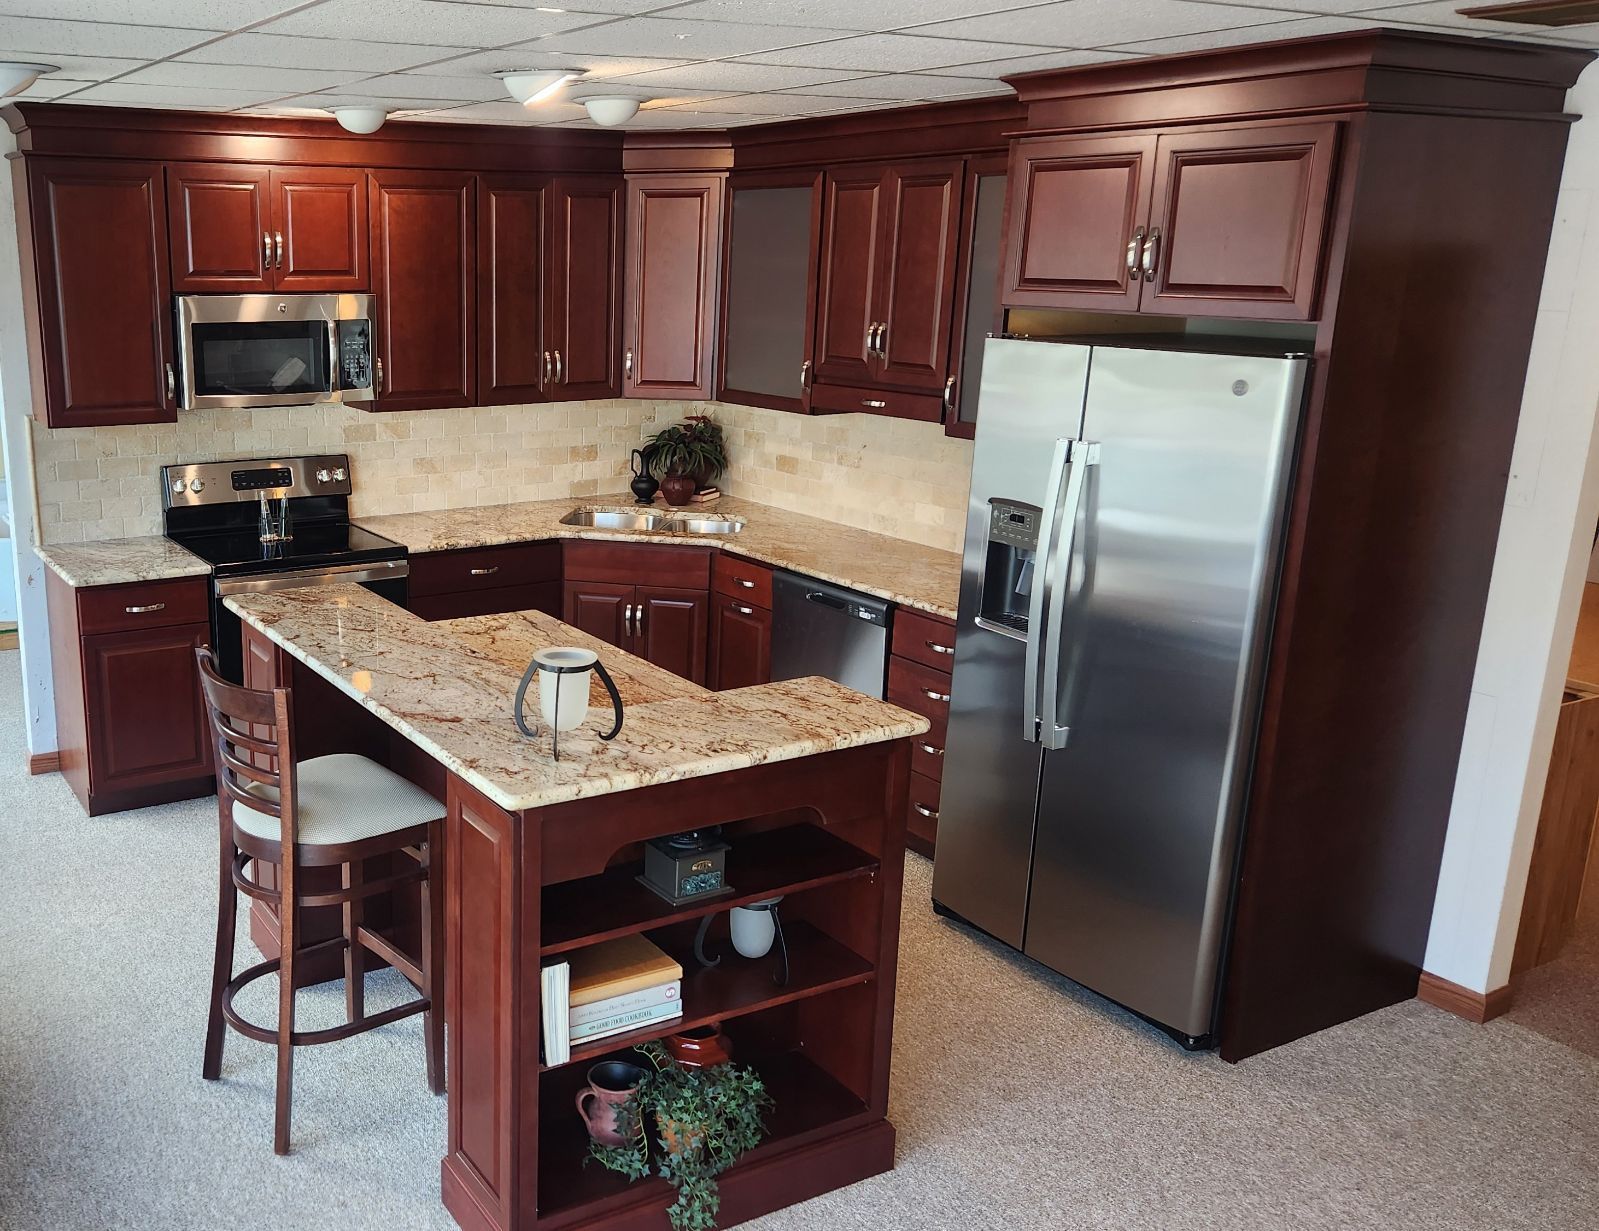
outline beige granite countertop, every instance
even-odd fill
[[[34,548],[40,558],[68,584],[75,588],[137,583],[194,576],[209,576],[211,569],[208,563],[162,536],[143,536]]]
[[[354,517],[355,524],[405,545],[412,554],[560,538],[667,542],[717,546],[728,552],[801,573],[949,618],[956,618],[961,559],[958,554],[729,496],[681,510],[689,515],[708,510],[745,519],[745,528],[737,534],[696,535],[612,530],[564,525],[559,520],[575,508],[611,508],[635,511],[639,507],[627,496],[579,497],[413,513]]]
[[[429,623],[354,585],[232,596],[226,602],[239,616],[503,808],[515,811],[921,734],[929,728],[927,719],[816,676],[714,694],[536,611]],[[597,738],[610,724],[610,707],[596,684],[593,708],[583,726],[562,736],[562,760],[553,761],[547,735],[531,741],[517,732],[511,713],[516,685],[535,648],[572,644],[597,650],[625,701],[625,723],[615,741]]]

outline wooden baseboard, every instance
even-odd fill
[[[1419,980],[1417,997],[1424,1002],[1447,1011],[1476,1024],[1482,1024],[1500,1016],[1509,1010],[1513,1001],[1512,986],[1508,984],[1486,993],[1477,992],[1427,972],[1423,972]]]
[[[45,753],[33,754],[28,757],[28,770],[30,775],[36,776],[60,771],[60,751]]]

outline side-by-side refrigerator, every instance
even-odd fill
[[[1281,532],[1309,360],[1300,354],[1229,354],[995,338],[985,346],[933,884],[934,905],[1163,1027],[1191,1047],[1211,1043],[1279,564]]]

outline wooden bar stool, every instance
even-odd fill
[[[277,1046],[274,1150],[288,1154],[294,1048],[342,1039],[423,1012],[427,1079],[434,1093],[444,1092],[443,983],[438,960],[443,950],[442,886],[430,881],[443,840],[445,807],[433,796],[386,768],[355,754],[334,754],[296,764],[292,746],[292,699],[289,689],[255,690],[234,685],[218,675],[209,646],[196,651],[216,748],[220,842],[220,888],[215,957],[203,1073],[210,1081],[220,1077],[225,1022],[247,1037]],[[318,1031],[295,1031],[294,981],[297,962],[333,945],[345,949],[346,1023]],[[423,914],[420,965],[362,924],[362,900],[413,883],[420,883]],[[238,891],[278,906],[281,956],[232,973]],[[418,987],[421,997],[369,1016],[364,1013],[362,978],[364,950],[380,955]],[[248,983],[275,972],[280,976],[277,1026],[269,1029],[244,1020],[233,1006],[234,995]],[[298,912],[303,906],[343,906],[343,934],[307,947],[298,947]],[[342,889],[309,895],[299,889],[302,868],[341,865]],[[402,852],[416,861],[416,867],[368,881],[362,870],[368,857]],[[260,864],[278,866],[278,890],[260,884]]]

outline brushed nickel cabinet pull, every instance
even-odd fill
[[[384,369],[383,361],[380,356],[374,359],[375,385],[375,392],[380,392],[385,388]]]
[[[944,749],[935,746],[924,742],[921,745],[922,750],[931,755],[941,757],[944,755]]]
[[[560,349],[554,350],[555,380],[556,384],[564,384],[564,368]]]
[[[878,357],[883,360],[887,361],[886,348],[886,341],[889,326],[887,322],[879,324],[878,331],[877,344],[876,348]]]
[[[276,256],[276,267],[281,268],[283,264],[284,246],[284,241],[282,231],[274,232],[274,237]]]
[[[634,631],[635,635],[640,637],[644,635],[644,618],[646,609],[643,603],[640,603],[635,606],[634,617]]]
[[[861,400],[863,406],[874,409],[880,409],[887,407],[887,403],[884,399],[866,398]]]
[[[754,609],[750,607],[736,604],[734,604],[734,610],[741,614],[748,615],[754,615]]]
[[[632,625],[634,605],[630,603],[625,605],[624,610],[624,636],[630,636],[634,635]]]
[[[165,609],[167,605],[164,601],[150,604],[126,606],[123,611],[128,614],[141,614],[154,612],[158,612]]]
[[[875,354],[875,350],[874,341],[878,327],[878,323],[874,321],[869,323],[866,330],[864,343],[868,356]]]
[[[626,350],[624,360],[624,374],[627,379],[631,380],[633,375],[633,350],[630,348]]]
[[[487,576],[495,574],[499,571],[499,566],[490,566],[473,568],[469,570],[469,575],[474,576]]]
[[[802,362],[800,373],[800,386],[802,391],[808,390],[810,386],[810,376],[812,365],[812,361],[808,359]]]
[[[263,230],[262,236],[263,244],[263,269],[271,269],[273,265],[273,248],[271,234]]]
[[[737,578],[735,583],[744,588],[752,589],[756,588],[756,583],[751,580],[741,578]]]
[[[954,406],[954,395],[957,378],[952,375],[946,379],[943,396],[943,406],[946,412],[953,410]]]
[[[543,356],[543,378],[546,385],[552,383],[552,356],[550,351],[546,350]]]
[[[954,652],[954,648],[927,640],[923,644],[935,653],[943,655],[952,655]]]
[[[928,819],[937,820],[939,815],[937,810],[930,809],[921,804],[917,803],[912,805],[916,812]]]
[[[175,375],[172,363],[165,363],[165,380],[166,394],[168,399],[174,399],[176,391],[175,384]]]
[[[1142,266],[1144,278],[1149,281],[1155,280],[1160,254],[1161,232],[1158,226],[1151,230],[1143,249]]]
[[[1139,264],[1144,242],[1145,229],[1142,225],[1135,229],[1126,249],[1126,271],[1133,280],[1138,279],[1140,268]]]
[[[943,693],[928,689],[923,689],[924,695],[931,700],[942,703],[948,703],[951,698],[949,693]]]

